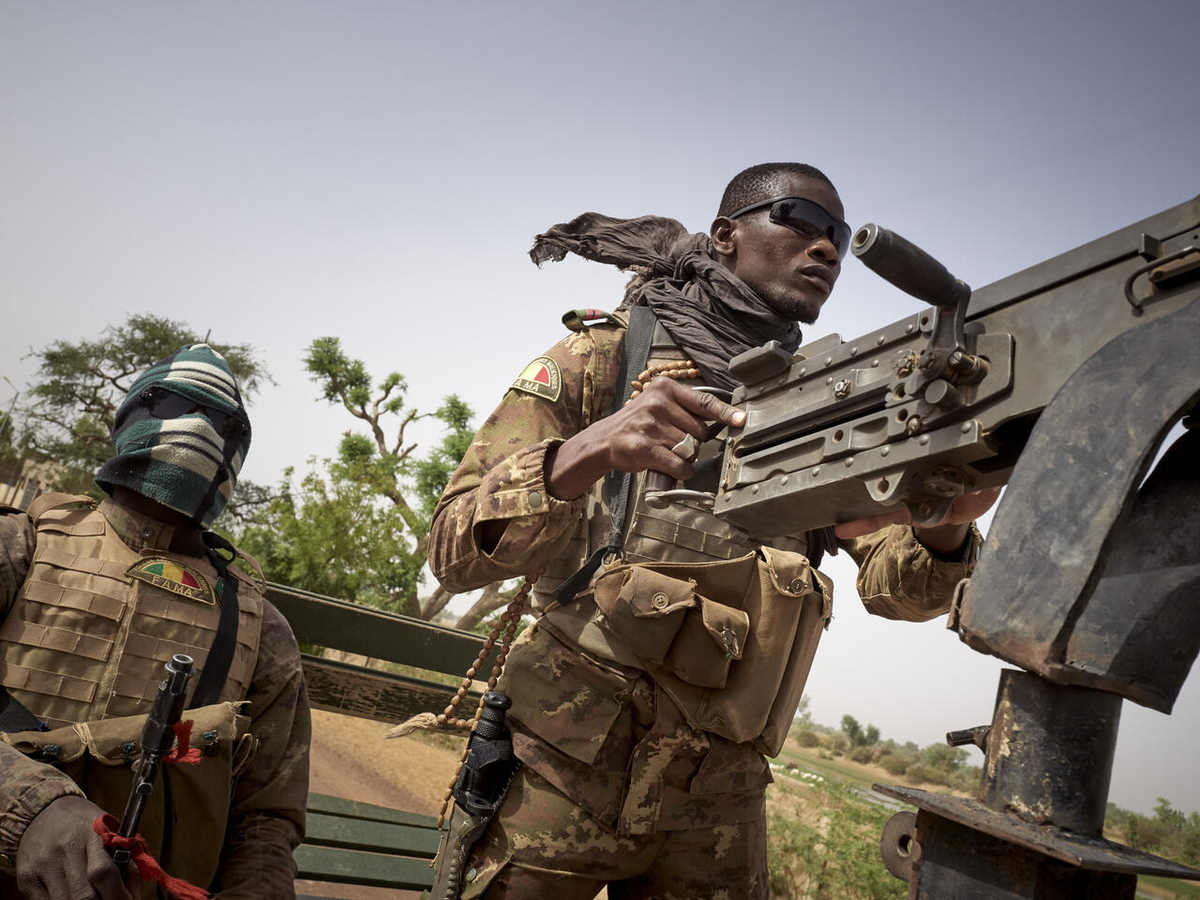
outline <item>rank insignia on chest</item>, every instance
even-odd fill
[[[178,595],[210,605],[215,605],[216,599],[212,586],[204,575],[192,568],[177,561],[159,557],[152,557],[139,560],[127,570],[126,575]]]
[[[554,402],[559,398],[561,390],[561,374],[558,364],[550,357],[543,356],[535,359],[522,371],[512,385],[512,389],[525,392]]]

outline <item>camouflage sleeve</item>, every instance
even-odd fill
[[[610,407],[624,329],[605,324],[571,334],[532,365],[547,365],[546,386],[529,391],[512,387],[476,435],[435,510],[429,541],[429,564],[434,575],[446,589],[457,592],[474,589],[490,583],[540,571],[561,552],[582,514],[585,499],[561,500],[549,495],[543,478],[547,450],[586,428]],[[497,546],[489,554],[479,545],[480,524],[501,519],[508,523]]]
[[[216,896],[222,900],[293,900],[295,867],[291,852],[303,840],[308,786],[311,722],[298,646],[285,619],[272,605],[265,603],[259,658],[248,695],[251,730],[259,742],[254,756],[236,784],[218,873],[213,886]]]
[[[6,616],[28,572],[36,542],[36,534],[31,520],[25,513],[6,508],[0,508],[0,620]]]
[[[960,560],[941,559],[922,545],[909,525],[892,525],[877,532],[841,544],[859,564],[857,587],[864,606],[870,613],[891,619],[914,621],[925,621],[948,611],[955,586],[973,570],[983,540],[976,527],[972,523]]]
[[[32,760],[10,745],[0,741],[0,869],[9,870],[26,827],[51,801],[67,795],[82,795],[81,791],[71,779],[50,765]],[[36,533],[28,516],[22,512],[6,509],[0,512],[0,620],[6,616],[28,572],[35,547]]]
[[[0,742],[0,832],[0,870],[11,872],[18,846],[27,826],[50,802],[66,795],[83,795],[81,789],[67,776],[50,765],[32,760],[9,744]]]

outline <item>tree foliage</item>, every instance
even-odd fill
[[[93,492],[92,475],[113,452],[110,437],[115,414],[137,375],[184,344],[201,342],[206,339],[184,322],[147,314],[131,314],[123,324],[109,326],[93,339],[74,341],[58,340],[30,354],[39,364],[20,411],[28,447],[37,456],[57,464],[56,489]],[[252,345],[226,343],[211,339],[206,341],[225,357],[238,380],[244,397],[249,399],[270,376]]]
[[[865,728],[852,716],[848,714],[842,717],[841,728],[849,739],[852,746],[859,747],[870,747],[875,745],[879,742],[880,732],[877,726],[869,725]]]
[[[1122,841],[1138,849],[1159,855],[1195,867],[1200,865],[1200,812],[1186,813],[1175,808],[1167,798],[1158,797],[1152,816],[1147,816],[1124,809],[1112,803],[1108,804],[1105,826],[1106,836]]]
[[[409,404],[407,379],[394,371],[375,384],[364,361],[348,356],[337,337],[322,337],[310,343],[303,361],[323,401],[340,406],[365,426],[366,433],[347,430],[333,459],[310,460],[308,471],[296,482],[296,472],[288,470],[272,503],[237,536],[243,547],[260,559],[271,578],[307,590],[373,604],[411,616],[430,619],[443,609],[453,595],[438,587],[424,600],[419,596],[433,510],[473,437],[471,407],[452,394],[433,412],[421,412]],[[509,592],[494,584],[458,623],[459,627],[474,628],[488,612],[506,603]],[[427,418],[442,422],[441,438],[421,456],[410,426]]]

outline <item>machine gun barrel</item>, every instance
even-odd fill
[[[748,413],[744,427],[726,431],[720,484],[713,499],[713,511],[757,537],[770,538],[882,513],[904,502],[918,523],[938,521],[957,494],[1005,484],[1042,409],[1078,367],[1111,340],[1154,319],[1176,313],[1200,297],[1200,199],[1196,198],[972,292],[931,256],[898,235],[874,225],[861,227],[852,240],[852,249],[874,272],[934,306],[848,342],[835,334],[801,347],[791,358],[776,346],[751,351],[731,361],[731,372],[743,382],[732,399]]]
[[[141,747],[142,752],[134,773],[134,778],[118,832],[121,837],[129,838],[135,836],[146,803],[153,791],[155,782],[162,760],[171,750],[176,738],[174,726],[180,721],[186,698],[187,685],[194,671],[193,658],[184,654],[177,654],[165,665],[166,675],[161,682],[142,734]],[[113,851],[113,860],[121,867],[130,861],[130,850],[116,847]]]

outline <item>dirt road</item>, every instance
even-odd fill
[[[436,816],[456,766],[462,742],[451,737],[439,735],[417,735],[394,740],[384,740],[383,735],[390,726],[366,719],[316,711],[313,715],[310,791]],[[419,893],[389,889],[320,885],[298,880],[297,894],[315,897],[338,897],[347,900],[415,900]]]

